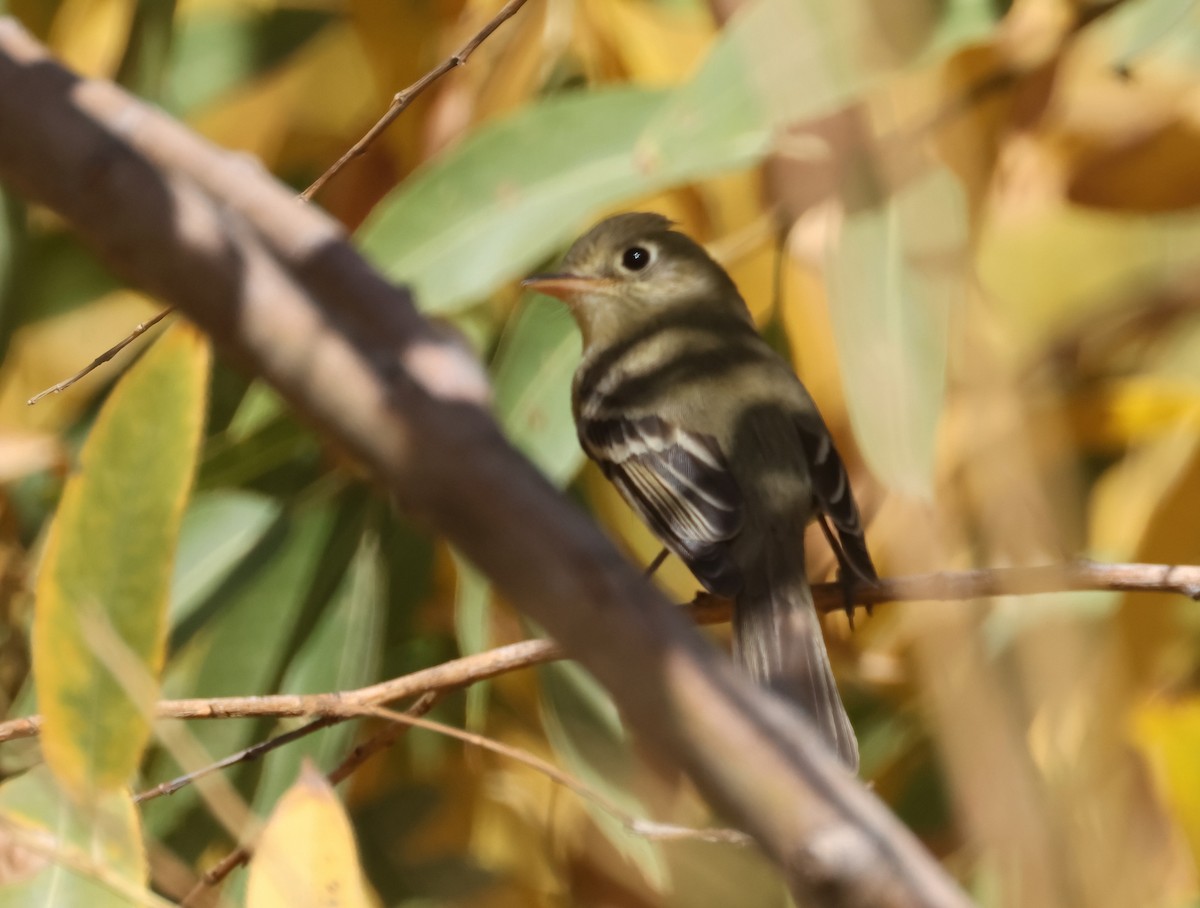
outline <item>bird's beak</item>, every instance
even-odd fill
[[[610,282],[601,278],[587,277],[563,273],[534,275],[522,281],[521,286],[569,302],[588,292],[593,292],[606,286]]]

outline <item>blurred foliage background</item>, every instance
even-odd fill
[[[885,574],[1093,559],[1200,564],[1200,12],[1191,0],[1017,0],[532,0],[470,59],[434,86],[317,197],[388,276],[414,285],[422,309],[460,328],[491,368],[496,412],[516,443],[642,563],[657,547],[577,449],[566,398],[580,343],[566,313],[516,286],[603,213],[646,208],[668,213],[726,264],[770,337],[792,356],[850,462],[876,560]],[[49,213],[0,191],[0,695],[10,717],[61,708],[67,718],[44,747],[62,787],[78,794],[69,765],[99,786],[104,822],[67,837],[124,830],[106,846],[113,872],[176,901],[237,841],[194,787],[134,809],[117,788],[140,790],[179,774],[179,752],[111,704],[127,695],[118,685],[83,702],[69,665],[97,662],[98,638],[68,607],[80,577],[117,589],[124,639],[172,697],[346,690],[535,633],[441,542],[397,516],[354,466],[180,326],[149,334],[115,364],[32,408],[25,399],[78,369],[159,307],[114,280]],[[1200,906],[1200,606],[1179,596],[1065,593],[983,601],[886,605],[852,633],[841,615],[827,621],[827,639],[863,748],[863,776],[984,906]],[[2,4],[77,71],[117,81],[301,190],[354,142],[400,90],[459,47],[501,7],[493,0],[8,0]],[[379,905],[784,906],[779,875],[750,849],[643,840],[525,766],[416,730],[342,786],[364,872]],[[443,701],[435,715],[548,758],[642,816],[697,825],[716,822],[682,778],[638,748],[600,688],[567,663],[503,676]],[[372,727],[350,722],[230,771],[223,802],[266,816],[297,778],[304,756],[327,771]],[[30,795],[43,749],[23,740],[0,746],[0,811],[11,817],[55,816],[58,793]],[[186,731],[215,759],[296,723],[193,722]],[[163,502],[162,533],[129,532],[146,514],[127,490],[107,502],[94,486],[63,496],[82,464]],[[1,840],[9,904],[55,904],[46,883]],[[680,600],[697,585],[671,561],[657,577]],[[223,889],[228,905],[247,899],[244,871]],[[86,904],[137,904],[105,885]],[[827,575],[831,561],[813,544],[810,571]],[[128,767],[95,743],[113,736]],[[104,717],[83,744],[86,717]],[[273,903],[251,883],[250,904]]]

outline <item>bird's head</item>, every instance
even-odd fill
[[[744,306],[730,278],[699,244],[671,228],[673,223],[662,215],[650,213],[629,213],[610,217],[595,226],[572,245],[557,273],[530,276],[522,285],[566,302],[583,331],[585,343],[604,342],[611,335],[657,319],[682,307]]]

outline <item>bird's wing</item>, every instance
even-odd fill
[[[729,596],[741,587],[741,575],[730,554],[728,542],[737,535],[743,524],[742,494],[714,437],[686,431],[655,416],[628,418],[605,416],[580,420],[579,435],[583,447],[667,548],[679,556],[710,591]]]
[[[814,497],[821,512],[828,516],[836,530],[841,551],[835,552],[843,569],[849,568],[859,579],[869,583],[877,582],[878,576],[867,548],[861,518],[851,489],[847,472],[826,426],[818,415],[816,418],[800,417],[795,422],[812,480]]]

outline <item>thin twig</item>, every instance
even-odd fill
[[[346,152],[328,169],[300,194],[301,200],[310,201],[317,192],[352,160],[364,154],[368,147],[431,85],[451,70],[463,65],[480,45],[502,24],[510,18],[525,4],[526,0],[511,0],[487,24],[456,52],[412,84],[395,95],[388,110],[361,139]],[[169,307],[135,328],[121,341],[100,355],[87,366],[72,376],[39,393],[27,401],[28,405],[34,405],[45,397],[65,390],[114,357],[139,336],[175,310]]]
[[[711,828],[705,829],[660,823],[636,817],[626,812],[607,796],[551,763],[531,753],[484,736],[438,722],[375,706],[361,708],[360,714],[374,716],[407,726],[420,728],[449,736],[524,764],[594,804],[614,818],[628,831],[645,838],[658,841],[696,840],[717,843],[747,845],[753,841],[742,831],[725,828]]]
[[[1053,565],[943,572],[884,579],[872,587],[858,582],[850,593],[856,606],[867,608],[890,602],[915,601],[953,601],[997,596],[1094,591],[1175,593],[1200,601],[1200,566],[1149,564],[1097,564],[1085,561]],[[437,691],[447,691],[513,671],[561,659],[565,654],[554,641],[537,639],[511,644],[448,662],[360,689],[327,694],[257,696],[159,701],[156,708],[157,718],[202,719],[268,717],[351,717],[364,708]],[[685,607],[696,623],[706,625],[729,621],[732,609],[731,601],[703,592]],[[839,582],[815,584],[813,594],[817,608],[825,613],[843,610],[847,602],[847,587]],[[40,715],[0,722],[0,743],[38,735],[41,724]]]
[[[185,896],[180,903],[180,908],[189,908],[198,904],[198,900],[204,896],[210,889],[218,885],[234,870],[248,863],[251,856],[250,850],[244,846],[239,846],[230,852],[215,865],[203,873],[197,883]]]
[[[357,747],[336,767],[326,775],[331,785],[336,785],[347,777],[369,757],[391,745],[401,736],[408,726],[393,722],[385,730],[364,744]],[[210,889],[220,884],[234,870],[248,863],[252,855],[250,846],[242,844],[230,852],[215,865],[204,873],[193,888],[180,903],[180,908],[187,908],[195,903]],[[418,720],[436,705],[441,697],[440,693],[432,692],[421,696],[405,713],[393,713],[393,716],[403,716]],[[321,727],[320,720],[297,730],[311,733]],[[328,721],[329,726],[353,716],[345,716]]]
[[[339,765],[328,773],[328,779],[331,785],[336,785],[347,778],[372,756],[389,748],[406,731],[406,726],[398,723],[391,722],[366,741],[354,748]],[[417,700],[405,713],[411,716],[425,716],[445,695],[447,691],[430,691]]]
[[[364,154],[367,149],[400,115],[415,99],[431,85],[451,70],[466,63],[471,54],[501,25],[515,14],[527,0],[511,0],[489,22],[455,53],[408,87],[395,95],[388,110],[355,145],[347,151],[325,172],[301,193],[301,198],[308,202],[334,176],[338,173],[352,160]]]
[[[110,361],[123,349],[148,330],[156,325],[175,310],[169,307],[160,312],[150,319],[138,325],[122,340],[95,358],[92,362],[70,377],[40,392],[27,401],[27,405],[34,405],[47,396],[60,393],[79,381],[100,366]]]
[[[196,781],[214,772],[245,762],[249,762],[259,759],[268,753],[285,745],[301,739],[317,731],[347,721],[344,717],[327,716],[312,721],[300,727],[253,745],[233,754],[193,771],[174,778],[133,796],[134,803],[142,803],[161,796],[173,794]]]

